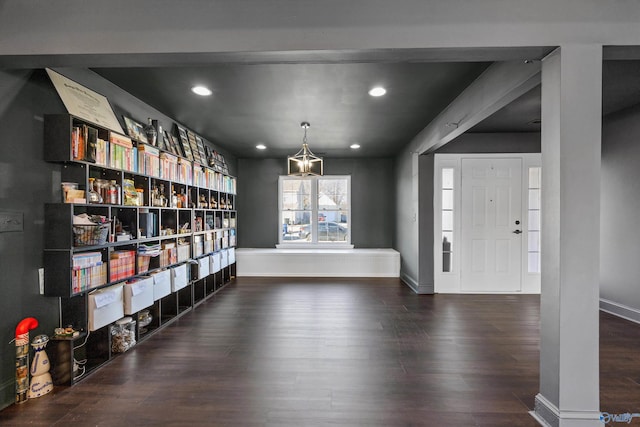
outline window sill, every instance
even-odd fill
[[[287,243],[282,243],[280,244],[276,244],[276,249],[312,249],[316,250],[321,249],[353,249],[355,245],[347,243],[324,243],[320,244],[306,243],[299,243],[295,244]]]

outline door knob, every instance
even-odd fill
[[[515,234],[521,234],[522,232],[521,230],[517,229],[512,232]]]

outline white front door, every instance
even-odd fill
[[[461,165],[462,176],[461,183],[461,292],[508,292],[521,291],[521,245],[522,233],[521,176],[522,160],[517,158],[463,158]]]

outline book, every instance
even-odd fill
[[[85,148],[84,141],[84,137],[80,126],[74,126],[72,129],[72,156],[73,160],[84,160],[84,154]]]
[[[85,144],[84,160],[90,162],[95,163],[96,161],[97,142],[98,136],[98,130],[94,128],[89,126],[83,125],[82,127]]]

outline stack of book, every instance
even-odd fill
[[[137,151],[130,138],[113,133],[110,134],[109,149],[109,161],[108,167],[116,169],[121,169],[133,172],[138,172]]]
[[[143,244],[138,247],[138,256],[137,260],[138,266],[138,274],[144,273],[149,270],[150,261],[152,257],[158,257],[161,253],[161,244]]]
[[[160,177],[160,152],[158,148],[147,145],[140,144],[138,148],[138,155],[139,173],[140,173],[155,177]]]
[[[223,238],[224,234],[222,230],[218,230],[217,229],[216,234],[214,249],[216,251],[218,251],[223,248],[222,243]]]
[[[203,167],[196,163],[194,163],[193,168],[193,185],[203,187],[207,186],[206,185],[206,175]]]
[[[214,252],[214,233],[206,233],[205,235],[204,248],[204,253],[209,253]]]
[[[205,169],[205,187],[210,189],[214,189],[215,180],[215,176],[216,174],[212,169],[206,168]]]
[[[193,168],[191,162],[183,158],[179,158],[177,167],[178,171],[177,181],[184,184],[189,185],[193,185]]]
[[[110,261],[110,273],[109,277],[111,282],[127,278],[131,276],[135,275],[135,269],[136,251],[115,251],[111,254]]]
[[[221,190],[222,191],[227,192],[225,193],[235,194],[235,179],[232,178],[228,176],[223,176],[223,186]]]
[[[72,288],[74,294],[106,284],[106,264],[102,262],[102,256],[100,252],[87,252],[73,255],[72,264]]]
[[[201,256],[203,253],[203,235],[193,236],[194,252],[193,256],[196,257]]]
[[[214,172],[213,178],[210,183],[209,188],[216,191],[221,191],[223,187],[223,176],[222,174],[218,172]]]
[[[172,181],[176,181],[178,178],[178,157],[168,153],[164,152],[160,154],[160,177],[167,180]]]
[[[160,267],[166,267],[173,264],[177,263],[177,250],[174,242],[166,242],[162,244],[162,249],[160,253]]]
[[[109,142],[97,137],[96,144],[96,152],[95,163],[100,166],[107,166],[108,162]]]

